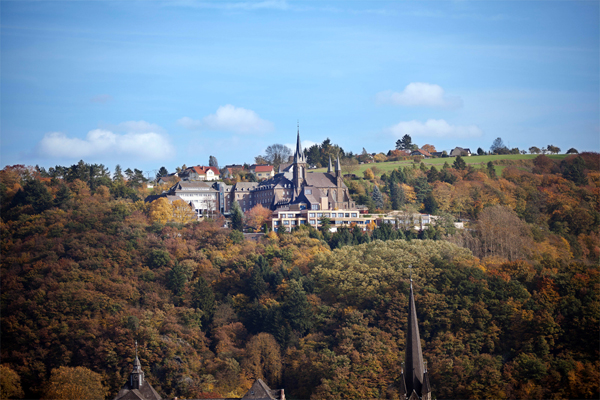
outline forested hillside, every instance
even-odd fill
[[[223,220],[178,224],[153,222],[147,206],[136,200],[136,188],[121,182],[63,177],[45,178],[32,169],[8,168],[0,172],[0,193],[2,197],[2,260],[1,335],[2,388],[22,386],[25,398],[48,397],[53,377],[73,371],[58,367],[83,367],[100,375],[107,399],[114,397],[131,370],[136,339],[145,376],[163,397],[194,398],[243,395],[257,376],[274,388],[285,388],[287,398],[339,399],[396,398],[400,368],[404,355],[410,264],[423,349],[436,398],[597,398],[600,393],[600,304],[598,208],[600,185],[596,154],[566,160],[564,164],[541,157],[530,169],[506,168],[500,177],[450,167],[441,172],[448,180],[428,180],[430,172],[413,169],[387,174],[382,192],[388,203],[395,188],[417,188],[426,181],[439,208],[453,217],[467,216],[474,221],[469,231],[455,233],[439,228],[426,233],[378,228],[371,232],[345,231],[332,235],[303,227],[292,233],[270,233],[258,242],[243,239],[239,232],[223,228]],[[370,189],[377,181],[354,181],[361,187]]]

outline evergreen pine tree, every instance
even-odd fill
[[[466,169],[467,166],[465,161],[464,160],[461,156],[457,156],[453,164],[453,167],[458,170],[462,170]]]
[[[177,262],[169,274],[168,282],[168,286],[173,292],[176,296],[180,296],[183,294],[183,290],[187,281],[187,278],[184,269],[182,265]]]
[[[490,178],[495,179],[497,178],[496,171],[494,167],[494,165],[492,161],[489,161],[487,165],[487,172]]]
[[[260,297],[267,289],[267,285],[263,277],[262,272],[260,266],[256,265],[255,266],[252,272],[250,280],[249,287],[251,298],[256,299]]]
[[[194,286],[192,296],[192,301],[191,303],[192,307],[200,309],[203,313],[202,319],[202,323],[205,327],[210,321],[214,313],[215,307],[215,297],[212,289],[203,277],[200,277]]]
[[[242,231],[243,231],[243,215],[240,207],[238,202],[234,201],[231,211],[231,228],[235,230]]]
[[[53,202],[54,206],[60,208],[64,209],[68,207],[72,198],[72,194],[69,188],[64,184],[62,184],[56,195],[56,196]]]
[[[374,185],[374,188],[372,194],[372,198],[374,202],[376,207],[379,209],[383,209],[384,203],[383,197],[382,194],[377,185]]]
[[[298,331],[301,335],[309,329],[312,324],[310,304],[307,299],[306,294],[300,282],[296,281],[290,281],[289,284],[290,290],[283,304],[283,315],[288,322],[293,330]]]

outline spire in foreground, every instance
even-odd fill
[[[333,171],[331,156],[330,154],[329,156],[329,163],[327,172],[330,173],[334,172]]]
[[[409,397],[413,389],[420,398],[422,394],[422,390],[424,371],[423,359],[416,311],[414,297],[412,279],[411,280],[409,302],[409,309],[407,333],[405,374],[407,395]]]

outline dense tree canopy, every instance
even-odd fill
[[[1,258],[2,298],[0,304],[2,344],[2,397],[55,398],[78,396],[94,398],[96,394],[65,394],[48,390],[78,390],[60,382],[81,372],[107,398],[113,398],[128,376],[134,356],[133,342],[138,340],[141,363],[147,379],[164,398],[241,397],[257,377],[264,377],[272,387],[284,387],[289,398],[397,398],[397,383],[404,354],[408,293],[408,265],[414,266],[412,274],[424,356],[428,363],[433,393],[440,398],[597,398],[599,394],[600,275],[598,265],[600,167],[597,154],[582,152],[558,161],[543,155],[530,164],[507,166],[493,179],[482,169],[456,170],[449,165],[434,171],[417,165],[386,172],[385,177],[351,181],[352,195],[370,197],[377,187],[385,210],[397,201],[397,224],[368,225],[366,232],[354,226],[332,232],[301,225],[291,233],[269,233],[257,241],[245,240],[241,232],[223,228],[223,220],[182,223],[154,217],[152,206],[118,194],[123,186],[142,198],[148,189],[116,181],[91,187],[89,179],[43,176],[33,168],[11,167],[0,171],[2,201]],[[414,211],[438,208],[439,223],[426,229],[415,229]],[[463,219],[469,229],[454,231],[454,217]]]

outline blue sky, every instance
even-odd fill
[[[250,162],[272,143],[294,144],[297,119],[304,144],[319,143],[328,137],[348,151],[388,152],[398,138],[408,133],[417,145],[433,144],[439,152],[456,146],[488,149],[497,136],[510,147],[557,146],[563,149],[600,151],[600,90],[599,1],[238,1],[221,2],[191,1],[1,1],[1,68],[1,166],[19,164],[46,166],[70,165],[80,160],[151,171],[165,165],[170,172],[180,165],[206,165],[213,154],[221,164]]]

